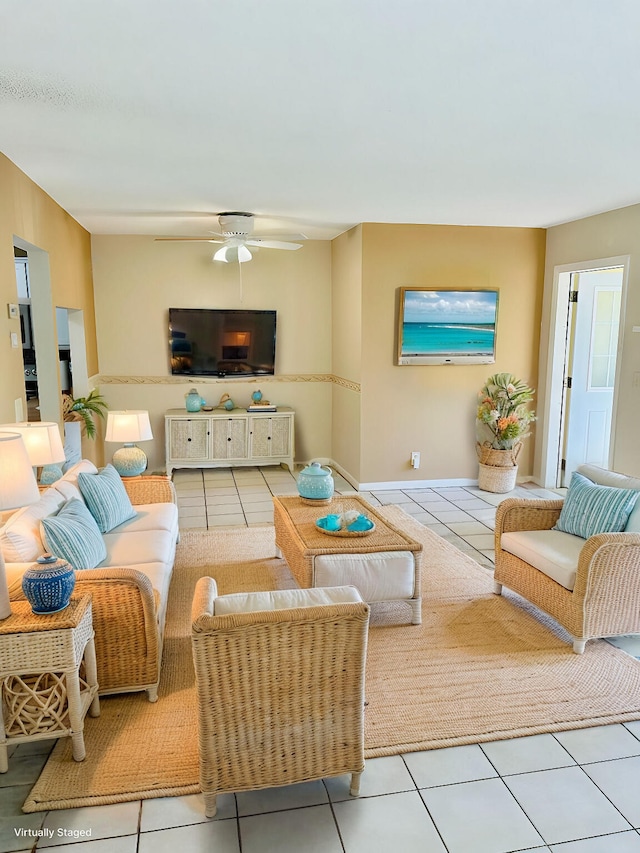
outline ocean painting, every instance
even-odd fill
[[[403,289],[401,333],[399,363],[419,363],[413,359],[444,360],[456,358],[485,360],[494,360],[498,291],[447,291],[408,289]]]

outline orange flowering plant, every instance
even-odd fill
[[[479,393],[479,401],[476,424],[478,441],[482,444],[488,444],[495,449],[512,449],[520,440],[528,435],[531,422],[535,420],[535,413],[526,407],[533,400],[534,390],[509,373],[499,373],[490,377]]]

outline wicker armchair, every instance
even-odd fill
[[[555,618],[573,636],[573,651],[579,654],[584,651],[588,639],[640,632],[640,534],[626,532],[599,534],[586,539],[579,553],[574,589],[569,590],[519,557],[501,548],[502,534],[514,531],[550,530],[557,521],[563,504],[563,500],[523,500],[511,498],[505,500],[497,507],[495,532],[495,592],[500,595],[503,584]]]
[[[364,762],[364,678],[369,610],[354,587],[237,594],[218,598],[215,580],[206,577],[197,582],[192,611],[192,641],[197,693],[201,785],[207,817],[215,816],[217,794],[279,786],[348,773],[352,774],[351,795],[357,795]]]

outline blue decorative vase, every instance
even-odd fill
[[[187,412],[200,412],[201,408],[206,402],[199,394],[195,388],[192,388],[185,396],[185,403]]]
[[[334,482],[330,468],[321,466],[319,462],[313,462],[299,473],[297,481],[297,486],[300,496],[307,499],[316,500],[327,500],[332,498],[334,491]]]
[[[229,399],[224,402],[224,408],[228,411],[232,411],[235,407],[235,405],[232,399]]]
[[[68,606],[75,584],[75,572],[69,563],[50,554],[46,554],[37,558],[37,562],[31,565],[24,573],[22,583],[22,589],[31,606],[34,613],[42,615],[55,613],[64,609]]]

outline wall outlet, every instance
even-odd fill
[[[14,348],[18,348],[19,345],[17,333],[13,332],[12,332],[10,336],[11,340],[11,347]]]
[[[14,402],[14,406],[16,422],[20,423],[24,421],[23,402],[21,398],[16,398]]]
[[[417,469],[420,467],[420,452],[416,451],[411,453],[411,464],[412,468]]]

